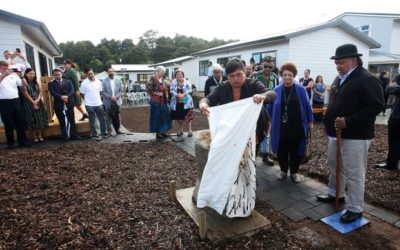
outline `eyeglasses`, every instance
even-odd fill
[[[264,68],[273,69],[275,67],[271,66],[264,66]]]

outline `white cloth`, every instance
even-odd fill
[[[110,85],[112,93],[112,96],[115,96],[115,80],[110,78]]]
[[[223,105],[210,108],[209,122],[212,141],[210,147],[207,164],[204,169],[199,189],[197,201],[197,207],[202,208],[206,206],[213,208],[220,214],[224,214],[229,217],[246,217],[250,215],[254,207],[255,203],[256,178],[255,174],[255,133],[256,123],[260,113],[262,104],[255,104],[252,98],[249,98]]]
[[[21,78],[16,74],[15,73],[11,73],[11,74],[5,77],[0,83],[0,99],[14,99],[19,97],[18,92],[18,86],[21,86],[22,84]]]
[[[340,197],[344,197],[345,191],[345,187],[347,186],[349,198],[346,203],[346,208],[353,212],[359,213],[363,211],[364,201],[365,178],[367,166],[368,150],[372,140],[361,140],[341,139],[341,165],[339,195]],[[328,140],[328,165],[330,173],[328,187],[328,194],[336,197],[336,138]]]
[[[86,106],[99,106],[103,104],[101,98],[100,93],[102,90],[102,84],[99,80],[95,79],[93,80],[95,81],[90,81],[87,77],[82,83],[80,88],[80,92],[85,95],[84,96],[84,101]]]

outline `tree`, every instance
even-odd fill
[[[89,62],[89,67],[87,68],[92,68],[94,72],[98,73],[102,71],[103,69],[103,62],[98,59],[94,59]]]
[[[122,63],[127,64],[141,64],[149,62],[145,52],[142,48],[138,47],[133,47],[129,52],[122,56]]]
[[[111,66],[112,64],[116,64],[116,61],[112,59],[108,60],[104,63],[103,70],[107,71]]]
[[[102,61],[103,62],[105,62],[111,59],[112,57],[112,56],[109,50],[106,46],[99,44],[96,48],[96,58]]]

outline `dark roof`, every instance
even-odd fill
[[[339,19],[340,20],[331,21],[324,23],[311,26],[305,27],[290,31],[278,33],[262,37],[255,39],[248,40],[235,42],[216,47],[193,53],[193,55],[198,55],[205,54],[214,53],[230,49],[235,49],[248,47],[258,45],[266,44],[274,42],[285,41],[289,40],[291,38],[311,32],[320,30],[325,28],[334,27],[339,27],[361,40],[370,46],[370,48],[378,48],[382,45],[376,41],[358,30],[351,25],[344,21]]]
[[[180,57],[168,60],[169,61],[160,62],[155,64],[149,65],[152,66],[157,66],[161,65],[165,66],[174,65],[174,64],[183,62],[194,58],[195,57],[189,56],[183,56],[181,57]]]
[[[58,53],[57,57],[58,56],[62,55],[62,52],[57,43],[44,23],[36,20],[25,17],[9,12],[0,9],[0,17],[4,17],[7,21],[10,21],[18,23],[22,25],[30,26],[35,28],[41,31],[46,37],[54,47]]]

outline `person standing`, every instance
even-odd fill
[[[114,77],[114,69],[110,67],[107,71],[108,75],[109,76],[102,81],[103,97],[103,103],[105,108],[106,114],[106,123],[108,134],[112,135],[111,122],[117,135],[118,134],[123,134],[120,130],[120,105],[122,105],[122,83],[120,79]]]
[[[246,77],[249,78],[253,72],[253,68],[254,68],[252,64],[248,64],[247,66],[246,64],[245,73]]]
[[[386,87],[386,93],[391,94],[395,96],[395,100],[394,100],[392,112],[388,121],[388,146],[389,144],[388,154],[385,162],[381,164],[377,164],[376,167],[383,168],[389,170],[398,170],[398,164],[400,160],[400,74],[394,78],[392,83]]]
[[[380,82],[381,80],[383,91],[384,91],[384,95],[385,105],[383,111],[383,116],[385,116],[385,113],[387,108],[387,104],[389,96],[389,95],[390,94],[385,91],[387,86],[389,86],[390,81],[389,76],[389,72],[381,72],[379,78]]]
[[[223,77],[223,71],[222,67],[218,64],[214,64],[212,67],[212,77],[209,77],[206,81],[205,83],[204,96],[208,96],[213,90],[213,89],[224,81],[228,80],[227,79],[224,75]]]
[[[12,72],[9,68],[9,64],[5,61],[0,61],[0,114],[2,121],[4,125],[7,143],[7,149],[14,149],[14,128],[17,132],[17,139],[20,147],[26,147],[31,146],[27,142],[25,131],[25,124],[21,104],[18,93],[18,87],[23,85],[20,76]]]
[[[212,68],[213,64],[210,60],[208,63],[208,73],[207,74],[208,78],[211,78],[213,75],[213,66]]]
[[[344,198],[345,187],[347,186],[349,199],[346,208],[346,212],[341,216],[340,220],[345,223],[350,223],[362,217],[364,202],[365,177],[366,173],[369,147],[374,136],[374,128],[376,117],[382,110],[384,106],[384,96],[380,81],[367,70],[362,67],[363,63],[361,58],[362,54],[358,53],[356,45],[350,44],[345,44],[340,46],[336,49],[335,56],[331,57],[335,62],[338,75],[332,84],[327,111],[323,121],[329,139],[328,148],[328,165],[330,174],[327,194],[321,194],[317,195],[317,201],[332,203],[335,201],[336,189],[336,141],[337,131],[341,130],[341,159],[339,195],[338,199],[343,202]]]
[[[26,69],[24,74],[25,86],[22,90],[23,95],[25,99],[23,103],[23,107],[25,112],[26,122],[27,128],[31,130],[33,143],[44,143],[45,141],[42,136],[42,130],[48,126],[48,115],[44,103],[42,99],[43,93],[40,83],[38,83],[35,71],[30,68]]]
[[[289,167],[292,181],[296,183],[301,182],[302,178],[298,173],[301,159],[306,153],[307,136],[308,132],[313,126],[313,117],[310,102],[307,94],[305,90],[301,85],[294,82],[295,77],[297,74],[297,69],[295,65],[291,63],[285,63],[279,70],[284,82],[274,89],[277,95],[273,104],[269,105],[269,112],[272,118],[271,137],[272,152],[277,156],[281,171],[277,177],[280,180],[286,178]]]
[[[303,86],[306,90],[309,98],[311,101],[311,91],[314,84],[314,82],[312,78],[310,76],[310,69],[306,69],[304,72],[304,78],[300,78],[299,81]]]
[[[150,96],[150,102],[149,100],[150,108],[150,118],[149,122],[150,128],[150,132],[156,133],[156,139],[164,139],[168,137],[167,132],[171,127],[171,123],[170,116],[167,103],[168,103],[167,97],[168,93],[168,89],[166,84],[164,83],[165,69],[163,66],[158,66],[155,70],[155,75],[151,77],[149,84],[147,86],[147,91]]]
[[[318,75],[316,79],[316,81],[312,88],[313,94],[313,108],[322,108],[324,107],[325,93],[326,87],[323,81],[323,79],[321,75]]]
[[[76,107],[80,112],[82,114],[82,118],[78,121],[82,121],[89,118],[87,113],[83,110],[81,96],[79,92],[79,81],[78,79],[76,70],[74,69],[72,65],[73,65],[72,61],[68,59],[67,58],[64,62],[64,66],[65,70],[63,75],[63,79],[67,79],[71,81],[73,84],[75,92],[74,101]]]
[[[174,73],[174,79],[172,83],[170,88],[171,100],[170,104],[171,114],[171,120],[176,120],[178,124],[178,129],[177,136],[179,137],[183,135],[183,126],[185,120],[188,125],[188,137],[192,137],[191,125],[193,118],[193,112],[192,110],[193,106],[193,102],[191,94],[192,91],[190,82],[184,78],[184,72],[178,69]]]
[[[87,77],[82,83],[80,88],[80,92],[83,97],[85,101],[85,107],[89,115],[89,121],[91,133],[91,138],[95,139],[99,138],[96,128],[96,115],[99,122],[101,134],[103,138],[107,138],[109,135],[107,134],[105,121],[103,104],[101,100],[102,84],[99,80],[95,79],[94,74],[92,69],[87,69],[85,73]]]
[[[54,69],[53,74],[55,79],[49,83],[48,87],[50,92],[54,98],[54,108],[60,127],[63,137],[64,142],[70,140],[68,139],[77,140],[81,139],[76,130],[74,110],[75,104],[74,100],[75,90],[74,86],[70,80],[62,78],[62,73],[60,69]],[[70,126],[67,126],[67,122],[68,122]]]

